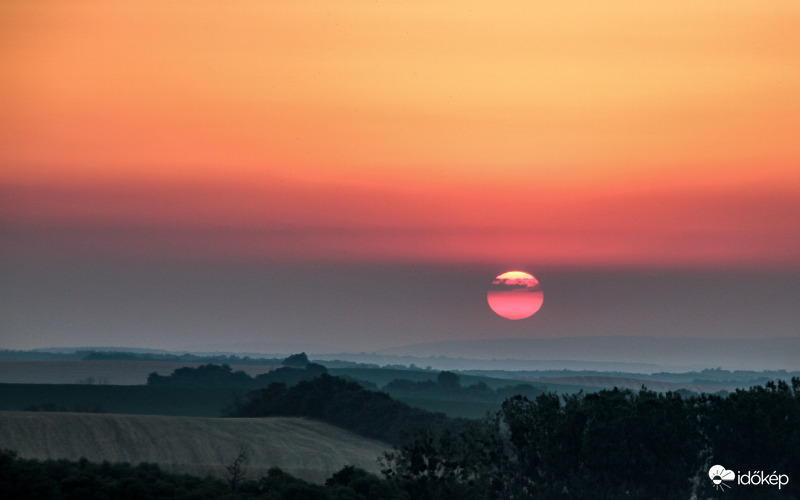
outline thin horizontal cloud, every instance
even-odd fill
[[[652,228],[645,230],[638,228],[587,231],[581,228],[541,229],[521,227],[513,230],[494,227],[422,227],[418,228],[323,226],[247,227],[216,225],[153,224],[149,225],[72,223],[68,224],[18,223],[5,225],[3,249],[9,255],[128,257],[147,257],[206,259],[317,261],[503,262],[526,261],[565,265],[649,265],[708,266],[745,265],[751,267],[794,266],[800,259],[799,235],[765,230],[744,235],[733,231],[700,231]]]
[[[562,264],[667,265],[743,265],[759,267],[792,266],[800,262],[800,227],[792,221],[800,220],[800,198],[788,192],[699,189],[680,189],[609,193],[545,192],[540,197],[526,189],[481,190],[453,187],[446,191],[347,185],[321,186],[312,184],[235,186],[231,185],[143,185],[41,186],[1,185],[4,239],[1,247],[9,254],[136,256],[203,258],[444,262],[507,262],[529,260]]]

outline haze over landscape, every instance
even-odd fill
[[[250,498],[517,500],[547,498],[800,498],[800,2],[464,1],[107,1],[4,0],[0,13],[0,498]]]
[[[783,348],[747,349],[709,361],[709,366],[787,368],[800,323],[800,143],[797,138],[800,97],[798,6],[792,3],[710,2],[698,5],[569,2],[550,5],[462,3],[268,3],[206,4],[9,2],[2,4],[0,100],[1,347],[11,349],[99,346],[234,352],[371,352],[430,342],[619,336],[762,341],[780,337]],[[545,304],[533,317],[515,322],[499,318],[487,307],[485,293],[494,276],[512,269],[528,270],[541,282]],[[619,362],[694,366],[702,361],[674,356],[653,361],[636,348],[619,350]],[[594,359],[591,348],[571,353],[525,352],[525,359]],[[470,357],[454,348],[428,354]]]

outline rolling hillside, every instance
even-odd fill
[[[155,462],[168,471],[201,475],[209,473],[224,477],[224,465],[232,463],[243,447],[247,447],[246,478],[257,478],[271,467],[277,467],[300,478],[314,482],[321,482],[346,465],[354,465],[374,473],[380,472],[376,458],[391,448],[388,444],[364,438],[324,423],[298,418],[234,419],[70,413],[0,412],[0,449],[13,449],[23,458],[76,460],[83,457],[96,462]]]

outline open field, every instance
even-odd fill
[[[202,363],[160,361],[117,360],[76,360],[72,361],[0,361],[0,383],[29,384],[77,384],[91,381],[96,384],[125,385],[146,385],[148,375],[153,372],[163,375],[170,375],[174,370],[184,367],[197,367]],[[242,370],[252,376],[268,372],[277,367],[250,365],[231,365],[234,371]]]
[[[19,412],[0,412],[0,449],[13,449],[23,458],[76,460],[82,457],[95,462],[155,462],[168,471],[204,475],[208,473],[224,477],[224,465],[232,463],[242,449],[247,449],[246,478],[257,478],[271,467],[276,467],[308,481],[321,482],[346,465],[354,465],[374,473],[379,473],[377,457],[392,447],[384,443],[364,438],[339,428],[315,421],[298,418],[231,419],[131,415]]]
[[[160,387],[124,385],[50,384],[0,384],[0,411],[20,411],[32,406],[46,409],[43,404],[58,410],[129,414],[208,417],[220,417],[222,409],[231,404],[236,394],[243,395],[247,391],[221,387]]]

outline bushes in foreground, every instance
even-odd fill
[[[20,459],[12,451],[2,450],[0,454],[0,498],[20,500],[29,499],[65,499],[88,500],[112,498],[122,500],[164,499],[295,500],[336,500],[409,499],[401,491],[394,489],[392,485],[362,470],[348,467],[333,475],[324,486],[310,483],[294,477],[276,468],[272,469],[262,478],[233,483],[216,478],[167,473],[154,464],[143,463],[135,466],[128,464],[92,463],[83,459],[79,461],[51,460],[44,461]]]
[[[790,385],[782,381],[735,392],[726,397],[714,395],[684,398],[674,393],[661,394],[643,389],[637,392],[617,389],[561,397],[547,393],[532,400],[519,396],[508,399],[499,412],[464,432],[436,434],[421,432],[386,457],[386,478],[400,482],[416,498],[502,499],[517,498],[790,498],[800,498],[800,396],[800,378],[793,378]],[[751,471],[782,474],[786,483],[779,489],[776,484],[727,484],[723,495],[707,473],[717,463],[742,475]]]
[[[326,375],[289,388],[278,383],[255,393],[239,409],[239,416],[293,415],[315,418],[397,444],[396,450],[384,457],[384,476],[394,487],[416,499],[601,498],[709,498],[716,493],[707,471],[717,463],[737,471],[764,471],[795,476],[800,469],[800,378],[793,378],[791,384],[781,381],[734,392],[728,396],[710,395],[684,397],[676,393],[657,393],[643,388],[639,391],[612,389],[594,393],[559,396],[550,392],[531,399],[518,395],[504,401],[501,411],[480,421],[459,421],[408,407],[385,394],[368,391],[354,383]],[[800,476],[780,490],[740,486],[725,493],[730,498],[797,498],[800,494]]]

